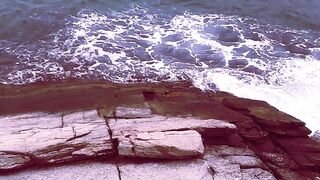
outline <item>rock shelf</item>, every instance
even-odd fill
[[[54,85],[38,85],[17,87],[5,86],[1,88],[0,103],[1,122],[0,131],[0,179],[53,179],[52,173],[57,175],[56,179],[73,178],[87,178],[91,175],[98,179],[193,179],[244,179],[268,179],[299,180],[320,178],[320,143],[317,133],[313,138],[309,137],[310,131],[305,127],[305,123],[273,107],[266,102],[235,97],[231,94],[223,92],[204,92],[191,86],[187,83],[169,83],[129,85],[94,83],[58,84]],[[45,165],[47,168],[36,169]]]

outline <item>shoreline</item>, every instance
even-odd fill
[[[249,178],[256,173],[261,173],[270,179],[314,179],[320,176],[319,172],[320,142],[310,137],[311,131],[305,127],[305,123],[287,114],[282,112],[263,101],[240,98],[226,92],[203,91],[192,86],[191,82],[165,83],[119,84],[96,82],[92,83],[82,82],[40,85],[14,86],[0,85],[0,119],[3,123],[0,135],[0,172],[5,173],[15,172],[19,174],[20,168],[59,164],[66,164],[80,160],[101,159],[115,159],[110,161],[112,167],[120,168],[119,177],[129,172],[140,174],[148,178],[148,173],[160,173],[145,165],[152,164],[160,168],[167,168],[173,166],[182,168],[181,173],[186,171],[181,167],[187,167],[184,161],[190,161],[193,166],[203,170],[201,174],[193,172],[195,179],[202,176],[214,178],[230,175],[225,169],[231,169],[234,173],[232,178],[243,177]],[[144,171],[133,171],[132,166]],[[228,162],[220,164],[214,164],[221,161]],[[25,145],[25,150],[18,148]],[[118,159],[124,160],[120,165]],[[166,137],[159,141],[158,137]],[[210,167],[208,172],[205,167]]]

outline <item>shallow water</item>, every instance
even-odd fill
[[[71,78],[95,80],[100,79],[116,82],[165,81],[190,79],[196,86],[205,89],[222,90],[231,92],[239,96],[265,100],[278,108],[307,122],[307,126],[313,130],[319,129],[320,110],[320,84],[319,80],[320,60],[320,3],[316,0],[285,0],[281,1],[271,0],[264,1],[250,0],[210,0],[190,1],[174,0],[160,0],[154,1],[138,0],[134,1],[124,0],[115,1],[92,0],[72,0],[68,1],[58,0],[2,0],[0,4],[0,84],[23,84],[41,81],[55,81],[61,79]]]

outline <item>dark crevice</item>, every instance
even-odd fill
[[[118,165],[116,166],[117,168],[119,180],[121,180],[121,172],[119,166]]]
[[[59,127],[63,128],[64,126],[64,116],[61,116],[61,126]]]
[[[77,135],[76,131],[74,127],[72,127],[72,129],[74,136],[71,138],[67,140],[68,141],[66,142],[71,141],[75,139],[83,137],[91,133],[92,131],[87,132],[89,133],[82,134],[77,136]]]
[[[130,138],[129,141],[130,142],[132,146],[131,149],[134,155],[137,156],[135,149],[135,145],[131,140]]]
[[[110,139],[113,139],[113,133],[109,124],[109,119],[105,119],[105,121],[107,128],[108,134],[109,132]]]

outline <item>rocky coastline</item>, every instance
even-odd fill
[[[226,92],[201,91],[188,82],[172,83],[156,83],[124,84],[102,83],[97,82],[83,83],[77,83],[39,84],[24,86],[17,86],[1,85],[0,90],[0,179],[37,179],[36,175],[41,174],[42,170],[32,169],[35,167],[48,166],[47,172],[42,175],[49,178],[50,173],[61,179],[68,177],[88,177],[91,173],[95,173],[95,179],[195,179],[262,179],[297,180],[320,179],[320,149],[319,132],[309,138],[311,131],[305,127],[305,123],[279,110],[263,101],[240,98]]]

